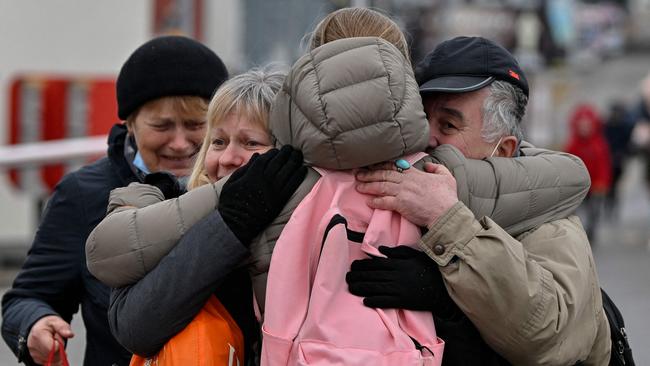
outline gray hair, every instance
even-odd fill
[[[197,156],[194,167],[188,183],[188,188],[192,189],[210,182],[204,164],[206,155],[210,145],[212,130],[224,120],[229,114],[234,113],[247,117],[251,122],[259,125],[268,131],[268,119],[271,106],[284,81],[286,74],[278,70],[276,66],[272,65],[264,68],[256,68],[234,77],[223,83],[217,90],[209,104],[207,114],[207,127],[202,146]]]
[[[243,113],[255,122],[262,124],[264,128],[268,128],[268,113],[277,93],[282,86],[286,73],[279,70],[279,66],[271,65],[263,68],[255,68],[234,77],[223,83],[218,89],[214,95],[208,107],[207,118],[210,125],[217,124],[230,113]]]
[[[528,99],[521,89],[505,81],[495,81],[489,86],[490,94],[485,100],[483,106],[483,127],[481,133],[483,139],[488,142],[496,142],[499,138],[509,135],[515,136],[518,142],[522,142],[523,134],[521,127],[521,121],[524,115]]]

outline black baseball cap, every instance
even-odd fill
[[[457,37],[441,43],[418,64],[415,69],[416,78],[420,87],[420,93],[425,94],[432,92],[458,93],[474,91],[489,85],[496,80],[506,81],[522,89],[527,97],[530,91],[524,74],[514,56],[503,47],[487,39],[480,37]]]

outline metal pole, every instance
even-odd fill
[[[107,136],[94,136],[92,137],[67,139],[63,140],[54,140],[39,142],[35,142],[13,145],[6,145],[0,146],[0,168],[5,168],[27,166],[38,166],[44,164],[65,162],[71,159],[105,155],[107,147]]]

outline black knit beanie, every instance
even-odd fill
[[[167,96],[199,96],[210,100],[215,89],[223,83],[228,77],[227,69],[221,59],[211,50],[204,45],[190,38],[178,36],[164,36],[150,40],[135,50],[121,68],[116,85],[118,108],[118,115],[121,120],[126,120],[128,116],[145,103],[151,100]]]

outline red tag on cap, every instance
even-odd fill
[[[509,70],[509,75],[518,80],[520,80],[520,76],[515,72],[513,70]]]

